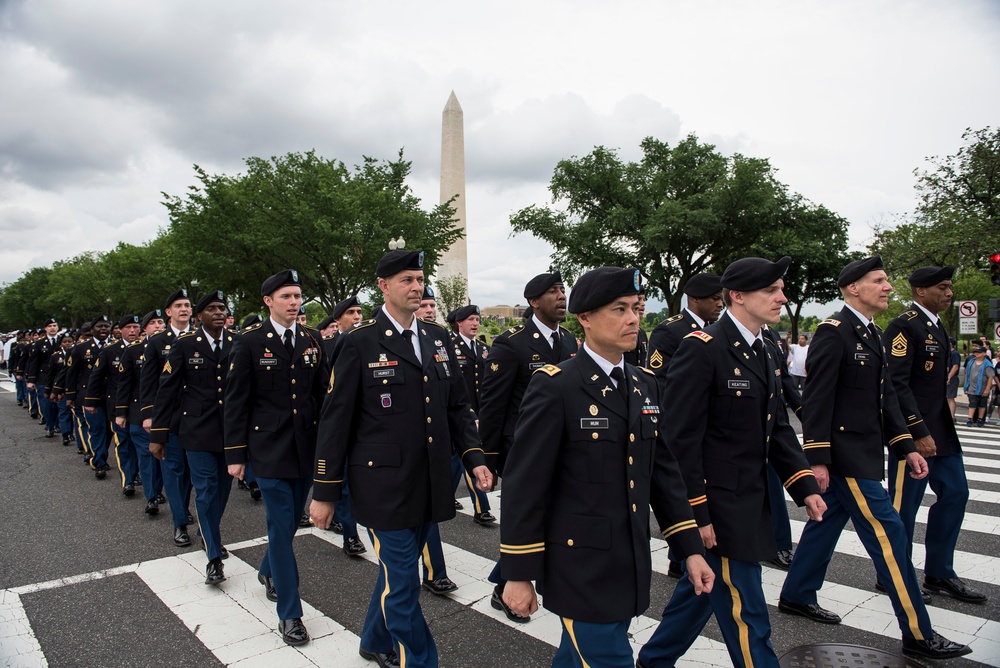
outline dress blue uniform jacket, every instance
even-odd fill
[[[119,369],[122,356],[129,345],[122,341],[115,341],[104,346],[95,362],[89,378],[84,405],[89,407],[104,408],[109,419],[113,422],[114,416],[114,408],[116,403],[117,387],[120,374]]]
[[[114,417],[124,417],[130,425],[142,426],[142,414],[140,400],[140,386],[141,372],[144,360],[145,340],[140,339],[128,346],[122,355],[119,364],[118,384],[116,390],[116,395]]]
[[[70,350],[67,360],[67,364],[65,396],[67,400],[74,400],[81,409],[87,393],[87,388],[91,372],[99,356],[99,351],[95,340],[91,339],[84,342],[78,343]],[[106,343],[105,347],[110,344]]]
[[[458,333],[452,333],[451,338],[451,344],[459,370],[465,381],[473,411],[478,414],[480,407],[480,383],[489,355],[490,348],[477,341],[476,346],[479,353],[478,358]]]
[[[655,327],[650,336],[649,343],[648,368],[652,370],[655,375],[661,399],[666,397],[667,375],[671,361],[682,339],[691,332],[699,329],[699,325],[686,309],[681,312],[664,320]]]

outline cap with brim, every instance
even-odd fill
[[[637,295],[642,285],[640,271],[635,268],[601,267],[585,273],[577,280],[569,297],[568,310],[575,315],[594,310],[610,303],[619,297]]]
[[[377,264],[376,269],[376,276],[382,278],[388,278],[405,270],[415,270],[422,271],[424,262],[424,251],[410,251],[398,249],[391,251],[382,257]]]
[[[476,305],[471,305],[471,304],[459,308],[454,311],[454,322],[460,322],[474,315],[478,316],[481,315],[480,308]]]
[[[838,287],[845,287],[859,280],[864,276],[871,271],[885,269],[881,255],[876,255],[871,257],[862,259],[848,264],[842,270],[838,278]]]
[[[975,346],[977,347],[973,348],[973,353],[983,353],[988,352],[986,348],[982,346]]]
[[[209,293],[204,296],[198,301],[195,312],[200,313],[212,303],[220,303],[226,306],[227,304],[225,296],[223,292],[218,290]]]
[[[148,312],[142,319],[140,323],[140,327],[144,330],[151,321],[155,319],[163,319],[163,312],[159,309],[155,309],[155,310]]]
[[[122,317],[118,322],[117,325],[120,328],[133,324],[140,325],[140,319],[138,315],[131,314]]]
[[[353,307],[361,307],[361,303],[356,295],[339,302],[335,305],[333,312],[333,318],[339,320],[347,310]]]
[[[560,272],[556,272],[540,274],[529,280],[525,286],[523,295],[527,299],[531,299],[539,297],[555,284],[563,282]]]
[[[709,297],[722,291],[722,283],[719,276],[709,273],[698,273],[688,279],[683,291],[687,296],[700,299]]]
[[[910,274],[908,281],[912,287],[931,287],[940,283],[951,280],[954,274],[955,266],[948,266],[940,267],[928,266],[917,269]]]
[[[246,317],[241,324],[241,329],[245,329],[251,326],[264,321],[260,314],[255,313]]]
[[[791,261],[790,256],[785,256],[775,262],[763,258],[753,257],[743,258],[735,261],[726,268],[721,278],[721,284],[725,289],[743,292],[749,292],[765,288],[784,276]]]
[[[167,298],[164,304],[163,310],[169,309],[174,302],[181,300],[188,300],[189,298],[187,289],[182,289],[184,288],[178,290]]]
[[[271,276],[262,283],[261,292],[261,296],[269,296],[282,287],[289,286],[301,286],[299,275],[297,271],[293,269],[287,269]]]

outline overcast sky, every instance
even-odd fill
[[[24,270],[83,252],[148,241],[168,223],[160,191],[181,195],[193,182],[193,163],[213,172],[239,172],[243,158],[309,150],[354,165],[365,155],[392,159],[401,146],[413,164],[412,187],[428,209],[439,199],[441,112],[453,89],[465,112],[470,297],[479,305],[520,302],[523,283],[550,263],[547,245],[526,235],[509,238],[508,215],[528,205],[549,203],[547,184],[557,160],[586,154],[597,144],[618,148],[626,159],[637,159],[639,141],[649,134],[672,144],[692,131],[722,151],[768,158],[791,189],[849,218],[855,248],[866,245],[872,224],[914,209],[914,173],[927,156],[955,153],[964,129],[997,126],[1000,103],[1000,3],[993,1],[676,1],[388,2],[212,1],[0,0],[0,283],[15,280]]]

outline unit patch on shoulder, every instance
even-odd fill
[[[841,323],[841,321],[834,319],[830,318],[830,319],[823,320],[820,324],[821,325],[826,325],[839,326]]]
[[[650,368],[654,369],[658,369],[662,367],[663,363],[663,356],[659,350],[655,350],[650,357],[648,363]]]
[[[908,343],[906,338],[901,332],[892,340],[891,351],[891,355],[898,357],[905,357],[907,353],[907,347]]]
[[[688,333],[684,338],[697,338],[707,343],[714,337],[700,330],[699,330]]]
[[[536,372],[543,372],[551,377],[561,372],[561,368],[551,364],[547,364],[543,366],[536,369]]]

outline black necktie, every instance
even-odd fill
[[[561,337],[558,331],[555,331],[551,336],[553,352],[557,361],[562,361],[561,354]]]
[[[627,406],[628,400],[628,392],[624,374],[620,367],[614,367],[611,372],[611,378],[615,380],[617,384],[617,391]]]
[[[873,338],[873,341],[877,347],[878,345],[879,347],[881,339],[874,324],[875,323],[869,323],[867,327]]]
[[[220,352],[221,342],[220,340],[214,340],[213,343],[213,350],[216,355]]]
[[[763,376],[767,378],[767,362],[765,354],[763,341],[758,338],[753,343],[752,348],[755,354]]]
[[[290,357],[294,357],[294,344],[292,330],[286,329],[284,336],[284,343]]]

